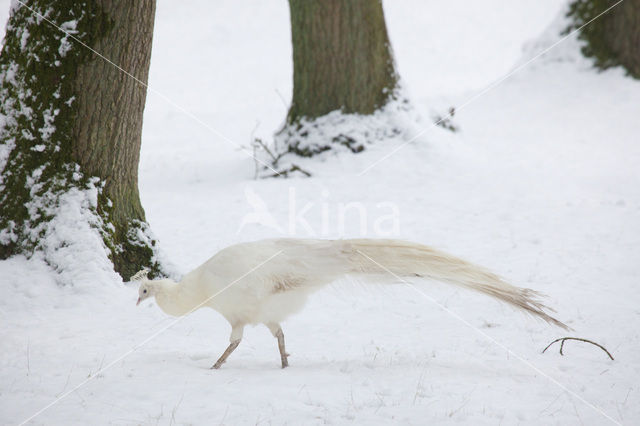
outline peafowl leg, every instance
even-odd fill
[[[230,343],[230,344],[222,355],[211,368],[212,369],[219,369],[221,365],[225,362],[229,355],[236,349],[240,342],[240,340],[236,340],[236,341]]]
[[[276,338],[278,342],[278,346],[281,358],[281,363],[283,369],[289,366],[287,357],[290,355],[286,352],[285,348],[284,335],[282,330],[279,324],[275,323],[269,323],[271,324],[266,324],[269,329]]]
[[[242,338],[244,325],[234,325],[232,328],[232,332],[230,338],[230,344],[225,351],[211,368],[212,369],[219,369],[233,351],[237,348],[240,343]]]

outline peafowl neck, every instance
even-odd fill
[[[189,313],[197,308],[200,302],[189,289],[184,286],[169,279],[155,281],[157,287],[155,298],[158,305],[163,311],[169,315],[176,316],[181,316]]]

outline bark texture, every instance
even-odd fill
[[[99,0],[100,8],[108,19],[99,21],[101,25],[95,28],[96,35],[104,33],[104,37],[97,37],[93,48],[135,77],[137,81],[104,60],[93,55],[90,61],[80,64],[74,86],[78,104],[78,116],[74,124],[72,140],[72,156],[86,174],[99,177],[105,182],[104,195],[113,203],[108,213],[116,229],[115,243],[127,246],[112,258],[116,270],[127,278],[149,264],[151,254],[144,245],[131,244],[128,235],[132,222],[145,222],[145,214],[139,199],[138,180],[138,168],[144,108],[146,99],[146,88],[139,81],[147,83],[152,44],[156,0],[122,1]]]
[[[79,66],[78,73],[74,86],[78,104],[78,113],[73,132],[73,158],[87,174],[101,177],[106,181],[105,192],[115,205],[113,211],[114,219],[121,222],[131,218],[144,219],[144,213],[138,197],[138,166],[144,109],[146,97],[146,87],[104,60],[94,56],[92,60]],[[155,6],[155,2],[147,0],[134,2],[102,1],[104,13],[109,16],[112,23],[105,23],[104,28],[96,28],[96,32],[107,34],[95,43],[94,49],[146,84],[150,62]],[[115,200],[123,201],[116,204]]]
[[[581,51],[585,56],[594,58],[596,66],[603,69],[620,65],[624,67],[630,75],[640,80],[640,0],[625,0],[581,29],[579,38],[587,42]],[[570,31],[587,23],[611,6],[615,4],[618,0],[577,0],[570,4],[569,15],[574,23],[566,31]]]
[[[292,32],[294,79],[293,97],[288,116],[288,124],[294,123],[301,118],[314,119],[335,110],[341,110],[346,113],[370,114],[385,104],[393,94],[398,79],[395,71],[381,0],[325,0],[321,1],[289,0]]]
[[[29,7],[13,5],[0,61],[0,141],[2,148],[0,152],[0,257],[4,258],[19,253],[31,253],[41,248],[40,240],[48,233],[62,195],[71,191],[97,190],[96,202],[89,202],[87,208],[97,216],[92,225],[102,236],[116,271],[126,279],[143,267],[159,268],[152,260],[154,242],[149,238],[144,212],[139,199],[137,176],[143,113],[146,95],[145,87],[43,19],[42,15],[143,82],[147,83],[156,0],[124,1],[98,0],[84,1],[62,0],[35,0],[26,2]]]

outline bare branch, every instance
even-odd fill
[[[284,153],[281,153],[276,156],[264,142],[259,138],[254,138],[253,145],[261,148],[270,156],[272,161],[272,165],[277,166],[277,163]]]
[[[580,341],[592,344],[600,348],[608,355],[611,360],[614,360],[614,358],[607,349],[603,346],[597,343],[590,340],[581,338],[573,337],[562,337],[564,338],[559,338],[550,343],[542,352],[543,353],[551,346],[555,343],[561,341],[560,350],[560,354],[563,355],[563,349],[565,341],[569,340],[573,340]]]
[[[301,168],[297,165],[293,163],[289,169],[282,170],[277,173],[278,174],[273,174],[265,177],[285,177],[285,178],[289,176],[289,174],[297,171],[303,174],[307,177],[311,177],[312,175],[311,173]]]

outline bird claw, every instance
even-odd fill
[[[218,369],[224,364],[226,360],[218,360],[215,364],[210,367],[210,369]]]
[[[282,370],[283,369],[289,366],[288,361],[288,359],[287,359],[290,354],[286,353],[281,357]]]

